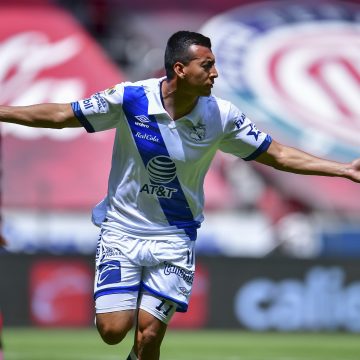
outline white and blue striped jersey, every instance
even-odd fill
[[[233,154],[245,160],[252,160],[267,149],[272,141],[270,136],[260,131],[245,115],[229,102],[213,96],[200,97],[195,107],[190,113],[175,121],[169,115],[163,106],[160,88],[162,79],[150,79],[133,83],[124,82],[102,92],[97,93],[86,99],[72,103],[73,111],[89,133],[116,128],[107,197],[93,209],[93,223],[130,236],[154,240],[178,238],[195,240],[197,230],[203,220],[204,197],[203,186],[205,175],[217,150]]]

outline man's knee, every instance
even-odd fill
[[[160,320],[156,318],[151,314],[141,309],[140,309],[139,313],[138,322],[138,326],[136,338],[137,346],[141,353],[147,350],[157,351],[159,350],[166,331],[167,325]]]
[[[115,345],[122,341],[126,335],[133,325],[133,311],[126,311],[122,312],[118,312],[102,314],[96,314],[96,325],[99,333],[104,342],[110,345]]]
[[[108,344],[109,345],[114,345],[119,343],[123,340],[126,335],[128,331],[128,329],[122,328],[120,328],[111,324],[108,324],[104,323],[106,324],[101,324],[97,325],[97,328],[100,335],[104,342]]]
[[[138,336],[138,340],[142,347],[143,346],[149,346],[160,347],[163,338],[162,334],[152,328],[147,328],[140,331],[139,330]]]

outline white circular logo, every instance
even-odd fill
[[[203,27],[202,32],[211,37],[220,75],[217,86],[223,95],[229,98],[266,130],[270,129],[274,135],[312,152],[344,158],[351,158],[360,154],[360,105],[360,26],[358,22],[360,15],[360,6],[351,3],[302,1],[298,2],[271,1],[239,7],[212,19]]]
[[[156,156],[149,161],[146,167],[151,180],[156,183],[168,183],[172,181],[176,176],[176,166],[172,159],[166,156]]]

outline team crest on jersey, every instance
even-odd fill
[[[191,128],[190,136],[193,140],[198,141],[200,141],[204,139],[206,135],[206,128],[204,124],[199,124]]]
[[[217,67],[221,75],[217,80],[217,88],[222,97],[228,98],[251,118],[254,118],[260,127],[273,129],[281,141],[291,141],[294,146],[299,147],[306,145],[311,152],[321,151],[320,155],[325,155],[349,159],[360,155],[360,139],[358,135],[360,130],[360,66],[360,52],[354,50],[360,47],[359,27],[360,5],[348,2],[303,0],[299,1],[278,1],[262,2],[240,6],[210,19],[200,31],[211,37],[213,51],[217,59]],[[248,135],[256,137],[258,132],[253,128]],[[241,125],[240,118],[236,125]]]

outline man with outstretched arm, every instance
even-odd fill
[[[116,128],[116,133],[107,196],[93,209],[93,222],[101,227],[96,256],[95,300],[97,328],[104,341],[109,344],[120,343],[131,328],[136,324],[134,345],[127,359],[159,360],[161,344],[169,322],[175,311],[186,312],[194,278],[195,264],[194,246],[197,231],[203,219],[203,184],[205,175],[217,150],[233,154],[247,161],[253,160],[280,170],[306,175],[341,177],[360,183],[360,159],[355,160],[351,163],[343,163],[322,159],[279,143],[256,128],[255,124],[231,103],[211,95],[211,90],[218,75],[209,38],[195,32],[179,31],[169,38],[165,53],[166,78],[150,79],[133,83],[125,82],[71,104],[44,104],[20,107],[0,107],[0,120],[26,126],[55,128],[84,127],[89,133]]]

